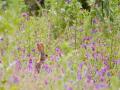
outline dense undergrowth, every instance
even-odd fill
[[[120,9],[119,0],[104,0],[103,6],[95,6],[94,0],[90,0],[89,3],[91,7],[91,11],[88,11],[81,9],[81,3],[74,0],[68,3],[63,0],[59,1],[55,0],[46,0],[45,4],[47,8],[39,9],[39,16],[29,16],[27,12],[28,11],[27,7],[22,0],[8,0],[8,2],[0,1],[0,90],[119,90],[120,88]],[[36,43],[43,42],[45,46],[45,51],[48,57],[41,70],[39,74],[34,74],[35,62],[40,59],[39,54],[36,48]]]

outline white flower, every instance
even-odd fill
[[[61,11],[62,13],[66,11],[65,10],[64,8],[61,8]]]

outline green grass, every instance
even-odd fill
[[[120,9],[116,6],[119,4],[117,0],[112,1],[104,0],[109,2],[109,5],[104,2],[105,5],[104,8],[99,7],[95,8],[91,5],[91,11],[89,12],[85,10],[81,10],[81,4],[74,0],[69,4],[62,2],[57,2],[54,0],[50,0],[46,1],[46,5],[50,6],[49,10],[47,8],[40,10],[40,16],[27,16],[27,18],[23,17],[22,14],[27,11],[27,7],[22,0],[12,1],[14,0],[8,0],[8,6],[6,10],[2,10],[0,7],[0,60],[3,63],[0,63],[0,90],[16,90],[119,90],[120,88],[120,28]],[[39,74],[34,73],[35,66],[34,68],[36,62],[39,58],[39,54],[37,50],[36,44],[42,41],[45,46],[45,51],[48,55],[48,60],[46,61],[44,66]],[[31,72],[28,70],[29,60],[31,56],[33,63],[33,68]],[[16,60],[20,61],[22,66],[20,70],[17,70],[17,66],[21,64],[16,64]],[[60,48],[60,53],[62,53],[61,57],[56,50],[56,48]],[[94,0],[88,3],[94,5]],[[1,8],[3,3],[2,4],[0,0],[0,6]],[[51,57],[54,57],[52,61]],[[82,62],[83,66],[80,66]],[[102,15],[103,12],[105,16]],[[77,79],[81,76],[81,78]],[[80,73],[80,75],[77,74]]]

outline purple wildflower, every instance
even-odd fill
[[[74,89],[70,86],[66,85],[64,85],[65,89],[68,90],[72,90]]]
[[[0,37],[0,42],[4,40],[2,39],[4,38]]]
[[[29,57],[31,57],[31,54],[26,55]]]
[[[14,75],[9,78],[10,83],[15,83],[15,84],[19,83],[19,79],[18,76]]]
[[[72,0],[67,0],[65,1],[69,4],[71,1]]]
[[[85,44],[80,45],[83,46],[81,47],[87,49],[87,45]]]
[[[19,47],[16,49],[19,51],[22,49]]]
[[[95,86],[98,90],[101,89],[109,87],[105,84],[98,84]]]
[[[63,54],[61,50],[59,49],[61,48],[56,48],[56,54],[61,57]]]
[[[23,17],[27,17],[29,15],[25,12],[23,13],[22,14]]]
[[[67,90],[73,90],[72,87],[68,87]]]
[[[77,74],[77,79],[80,80],[82,79],[82,77],[80,73],[80,71],[78,71]]]
[[[46,80],[44,81],[45,85],[48,85],[48,81]]]
[[[83,32],[83,29],[78,30],[81,32]]]
[[[28,21],[30,18],[28,13],[24,12],[23,14],[22,12],[22,17],[23,17]]]
[[[91,21],[95,24],[97,23],[95,18]]]
[[[103,76],[107,71],[109,68],[109,66],[107,65],[100,70],[102,71],[100,71]]]
[[[58,48],[56,48],[56,52],[60,52],[60,49]]]
[[[106,68],[103,68],[101,71],[102,76],[106,71]]]
[[[30,72],[32,71],[33,67],[33,62],[31,58],[30,57],[28,68]]]
[[[93,34],[94,34],[98,31],[95,29],[94,29],[90,32]]]
[[[15,83],[19,83],[19,78],[17,76],[13,76],[13,82]]]
[[[105,81],[105,77],[101,76],[100,79],[102,82]]]
[[[68,68],[69,66],[70,70],[74,70],[72,68],[72,61],[69,61],[68,64]]]
[[[86,53],[86,58],[89,59],[90,59],[90,54],[88,53]]]
[[[103,61],[104,65],[108,65],[108,61],[105,60]]]
[[[55,60],[58,61],[59,61],[60,57],[58,56],[56,56]]]
[[[98,75],[100,76],[104,76],[104,75],[106,72],[107,71],[106,68],[102,68],[99,72],[98,70]]]
[[[17,71],[21,70],[21,62],[18,60],[16,60],[16,67]]]
[[[92,37],[88,36],[87,36],[83,38],[83,41],[88,41],[92,39]]]
[[[91,46],[92,51],[95,51],[96,46],[94,42],[93,42]]]
[[[114,60],[112,61],[116,64],[120,64],[120,59],[118,60]]]
[[[32,52],[35,52],[35,49],[32,49]]]
[[[108,72],[107,75],[109,78],[111,76],[110,72]]]
[[[54,61],[55,60],[55,56],[53,55],[51,55],[50,58],[51,61]]]
[[[82,69],[82,67],[84,63],[85,62],[82,62],[79,64],[79,68]]]
[[[92,78],[89,74],[87,77],[87,82],[89,82],[93,79]]]
[[[99,19],[95,18],[92,20],[93,24],[97,24],[98,22],[98,20]]]
[[[46,72],[51,73],[52,71],[52,69],[47,65],[49,64],[44,64],[43,68],[44,68]]]
[[[92,55],[96,61],[97,57],[98,59],[98,53],[93,53],[93,55]]]

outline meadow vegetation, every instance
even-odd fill
[[[35,11],[29,13],[29,7],[24,2],[24,0],[0,0],[0,90],[120,90],[120,0],[101,0],[102,4],[98,5],[98,3],[96,4],[95,0],[87,0],[91,10],[85,10],[79,0],[45,0],[45,7],[40,7],[37,11],[37,16]],[[44,64],[43,64],[39,74],[35,74],[35,64],[40,58],[39,53],[36,46],[40,42],[44,43],[45,48],[45,53],[48,55]]]

